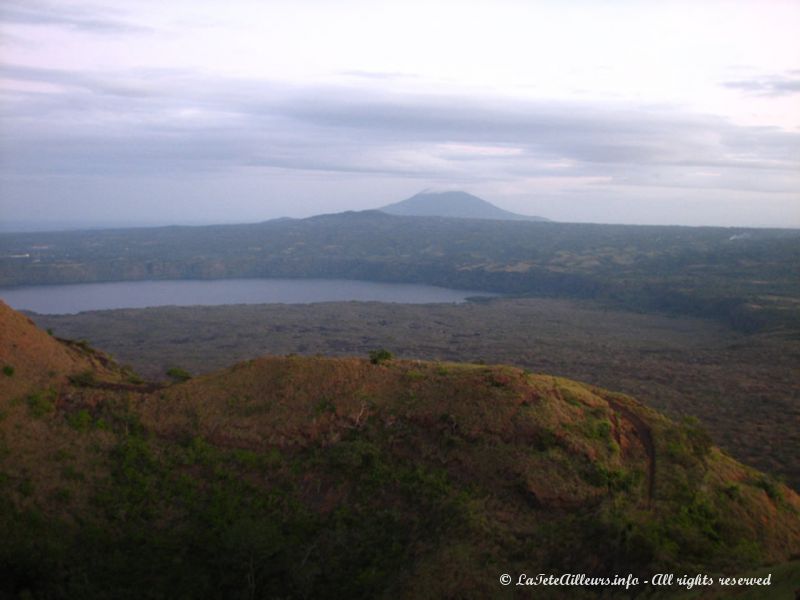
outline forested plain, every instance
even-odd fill
[[[320,277],[420,283],[509,294],[594,299],[629,309],[666,312],[717,319],[741,331],[796,328],[800,325],[800,230],[785,230],[539,223],[427,217],[403,217],[370,211],[320,216],[301,220],[283,219],[256,224],[201,227],[174,227],[51,233],[7,234],[0,237],[0,286],[156,279],[207,279],[253,277]]]

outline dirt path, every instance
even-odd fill
[[[607,400],[611,408],[632,424],[637,435],[644,446],[648,459],[648,506],[650,506],[654,496],[656,465],[656,454],[651,430],[645,421],[634,412],[624,405],[608,398]]]

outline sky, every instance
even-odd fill
[[[509,211],[574,222],[782,227],[800,227],[800,35],[800,2],[773,0],[736,1],[508,0],[417,1],[293,0],[115,0],[111,2],[4,0],[0,4],[0,230],[245,222],[381,207],[427,189],[469,191]]]

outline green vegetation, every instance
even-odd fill
[[[166,370],[167,376],[178,382],[183,382],[188,381],[192,377],[189,372],[179,367],[172,367]]]
[[[75,413],[67,416],[66,419],[70,426],[78,431],[88,431],[91,427],[93,423],[92,417],[88,410],[82,409]]]
[[[36,418],[40,418],[55,411],[55,401],[56,393],[52,390],[46,390],[29,395],[26,400],[30,415]]]
[[[95,386],[97,382],[96,377],[94,371],[87,370],[69,377],[70,382],[74,385],[80,387],[90,387]]]
[[[388,361],[393,358],[393,354],[385,349],[377,349],[369,352],[369,359],[372,364],[380,364]]]
[[[418,283],[509,294],[594,299],[629,309],[711,317],[746,332],[800,326],[800,232],[788,230],[630,226],[500,221],[393,216],[373,211],[246,225],[16,234],[0,234],[0,256],[28,253],[32,260],[0,258],[0,285],[44,284],[147,279],[188,279],[278,277],[318,277]]]
[[[502,595],[497,573],[541,572],[651,575],[656,572],[735,574],[784,562],[800,553],[800,497],[777,479],[739,464],[713,445],[712,439],[796,475],[796,388],[800,239],[795,231],[760,230],[737,236],[729,229],[648,228],[409,219],[365,213],[247,226],[48,234],[49,249],[37,251],[38,234],[0,235],[0,253],[30,253],[35,263],[0,261],[1,284],[183,277],[331,276],[426,283],[516,294],[592,300],[592,305],[515,299],[445,307],[408,307],[353,304],[309,307],[226,307],[221,331],[197,326],[207,309],[145,311],[139,325],[168,338],[175,360],[149,359],[152,372],[179,361],[194,372],[263,352],[265,339],[287,358],[260,358],[194,379],[174,366],[166,373],[182,385],[150,385],[88,345],[25,332],[25,318],[13,321],[18,340],[0,339],[3,356],[13,356],[18,373],[0,393],[0,596],[31,598],[342,598],[484,598]],[[157,346],[130,329],[114,332],[115,314],[104,316],[103,331],[127,340],[133,360]],[[628,396],[538,372],[566,375],[624,390],[686,418],[672,421]],[[215,357],[186,349],[187,331],[200,331]],[[370,360],[307,358],[300,354],[330,351],[368,356]],[[711,317],[737,331],[694,319],[657,316],[653,312]],[[597,597],[605,591],[570,589],[553,597]],[[521,368],[449,362],[454,359],[517,363]],[[436,362],[395,359],[382,345],[410,358],[429,357]],[[637,316],[608,309],[613,306],[648,312]],[[781,578],[797,572],[785,565],[774,568]],[[774,589],[793,590],[783,578]]]
[[[179,364],[198,375],[264,354],[347,355],[366,356],[376,348],[387,347],[398,357],[438,360],[513,364],[535,373],[552,373],[630,394],[680,420],[687,414],[698,418],[715,443],[738,459],[773,474],[785,476],[796,489],[800,489],[800,469],[795,450],[800,442],[800,431],[786,415],[794,414],[800,404],[800,389],[793,374],[800,361],[800,345],[785,334],[739,334],[707,320],[615,311],[602,304],[552,299],[499,299],[488,302],[457,305],[411,305],[368,303],[328,303],[311,306],[269,305],[202,307],[171,307],[34,317],[41,326],[53,326],[70,337],[87,337],[134,367],[146,377],[160,378],[166,365]],[[580,402],[565,389],[565,402]]]
[[[753,483],[754,485],[764,490],[770,499],[777,501],[783,500],[782,486],[778,482],[766,475],[760,475]]]
[[[800,550],[800,499],[789,488],[739,465],[710,446],[697,422],[673,423],[622,395],[508,367],[393,360],[376,369],[366,360],[291,357],[258,359],[209,376],[133,397],[128,389],[69,387],[62,408],[55,409],[53,390],[29,395],[27,409],[7,416],[26,427],[4,427],[5,452],[0,455],[0,563],[4,571],[0,593],[16,597],[137,598],[272,597],[492,597],[498,594],[497,572],[526,572],[532,563],[542,572],[644,573],[674,571],[738,573]],[[569,589],[569,597],[595,597],[597,591]],[[25,431],[40,428],[33,439]]]
[[[3,374],[6,376],[11,377],[14,375],[15,371],[14,367],[10,365],[4,365],[2,369]]]

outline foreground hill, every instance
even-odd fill
[[[29,318],[14,310],[0,300],[0,382],[0,397],[13,398],[45,388],[60,388],[72,380],[90,372],[93,379],[110,383],[132,374],[114,366],[109,356],[88,347],[85,343],[54,339],[49,333],[37,328]]]
[[[549,221],[542,217],[517,214],[502,209],[474,195],[461,191],[446,191],[444,192],[422,192],[402,201],[382,207],[380,210],[390,214],[408,216],[433,216],[459,218],[501,220],[534,221]]]
[[[800,552],[800,498],[791,490],[726,456],[693,424],[678,425],[626,396],[562,379],[508,367],[413,361],[266,357],[169,387],[146,386],[134,381],[108,362],[104,379],[87,373],[21,396],[6,385],[0,391],[0,594],[90,598],[313,597],[483,598],[500,595],[499,573],[582,573],[598,576],[678,571],[739,574],[758,565],[781,562]],[[14,333],[17,344],[37,334],[29,324]],[[590,597],[594,590],[571,588],[560,597]],[[65,343],[42,337],[51,354]],[[4,310],[1,326],[18,317]]]

